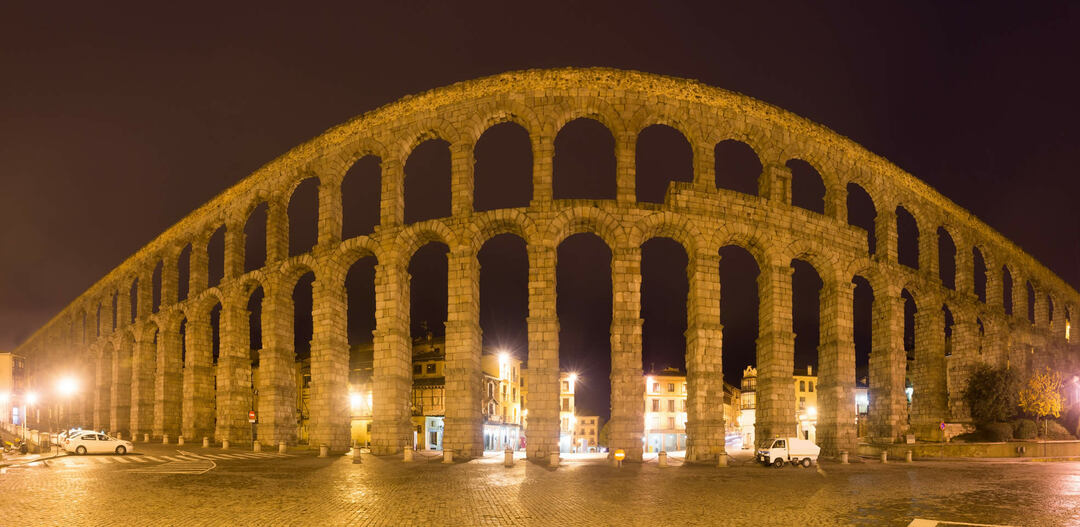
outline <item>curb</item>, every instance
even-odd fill
[[[32,463],[37,462],[44,461],[67,456],[67,453],[60,454],[53,454],[47,457],[41,457],[33,459],[21,460],[14,462],[0,462],[0,468],[5,468],[13,466]]]

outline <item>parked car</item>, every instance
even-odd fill
[[[132,442],[113,438],[103,433],[90,431],[86,431],[73,435],[67,438],[63,445],[64,451],[71,452],[81,455],[91,453],[114,453],[123,455],[134,450]]]
[[[756,452],[756,460],[765,465],[772,465],[776,467],[781,467],[787,462],[793,465],[800,464],[804,467],[810,467],[812,463],[817,461],[821,449],[811,441],[794,437],[773,439]]]

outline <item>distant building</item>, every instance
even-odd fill
[[[685,372],[675,368],[667,368],[659,372],[645,374],[645,424],[644,439],[646,452],[686,450],[687,397],[687,381]],[[724,382],[723,411],[727,430],[738,434],[739,404],[740,389]]]
[[[573,447],[574,431],[576,427],[575,389],[577,377],[576,373],[560,372],[559,382],[560,388],[560,438],[559,440],[560,452],[568,453],[573,451]]]
[[[813,366],[807,366],[806,374],[793,375],[796,410],[796,431],[799,437],[816,442],[816,428],[818,412],[817,399],[817,377],[813,373]],[[749,366],[743,371],[741,402],[742,409],[740,418],[741,432],[744,449],[754,447],[756,438],[754,432],[756,405],[756,368]],[[867,387],[856,385],[854,405],[859,421],[863,421],[868,409]]]
[[[0,410],[3,422],[21,425],[24,421],[24,416],[20,415],[21,410],[18,400],[26,393],[27,387],[25,359],[21,356],[8,352],[0,353]]]
[[[598,439],[601,422],[599,416],[593,415],[580,415],[576,417],[576,423],[573,434],[573,451],[582,453],[599,451]]]
[[[524,381],[521,368],[522,360],[506,352],[484,353],[481,358],[481,367],[484,378],[484,397],[482,403],[484,446],[484,450],[502,450],[509,448],[516,450],[524,447],[524,436],[522,424],[523,391]]]

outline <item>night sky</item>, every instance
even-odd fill
[[[1080,116],[1080,9],[1076,5],[942,2],[793,4],[741,2],[736,6],[623,1],[564,6],[536,2],[516,13],[512,4],[412,3],[409,8],[352,2],[336,7],[216,3],[212,7],[49,5],[36,12],[23,5],[5,7],[0,29],[0,349],[11,349],[101,277],[186,214],[280,154],[341,122],[411,93],[508,70],[563,66],[610,66],[690,78],[755,97],[830,127],[920,178],[1006,236],[1075,287],[1080,287],[1080,185],[1076,163]],[[581,406],[606,416],[610,309],[609,249],[597,238],[579,234],[560,245],[558,277],[562,364],[583,376]],[[682,366],[686,256],[665,239],[643,247],[644,369]],[[527,260],[523,243],[509,237],[494,240],[481,251],[482,322],[486,345],[504,347],[524,357]],[[757,310],[753,262],[736,251],[722,259],[725,377],[732,383],[752,360]],[[445,259],[439,248],[427,248],[414,261],[414,333],[423,320],[438,334],[445,314]],[[662,200],[663,180],[685,178],[689,167],[679,163],[680,141],[658,131],[638,158],[641,200]],[[585,125],[565,138],[556,163],[557,193],[561,162],[565,181],[607,170],[608,159],[594,154],[606,137]],[[816,306],[806,300],[818,284],[812,268],[795,267],[797,367],[814,362]],[[514,170],[512,130],[483,147],[499,153],[477,163],[478,179]],[[523,199],[512,184],[477,196],[477,207]],[[363,340],[366,316],[359,309],[350,316],[350,337]],[[350,283],[370,282],[369,268],[350,273]],[[866,293],[857,293],[857,327],[868,303]],[[867,337],[856,332],[860,361],[865,364]],[[439,164],[438,148],[418,163]]]

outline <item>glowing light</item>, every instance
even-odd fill
[[[37,403],[38,397],[36,393],[34,392],[29,392],[26,396],[26,401],[29,405],[33,405]]]
[[[1071,324],[1069,320],[1065,320],[1065,340],[1067,341],[1071,341],[1070,334],[1071,336]]]
[[[0,393],[0,403],[8,403],[10,400],[10,394],[6,392],[2,393]]]
[[[498,353],[498,359],[500,363],[500,364],[504,364],[508,362],[509,360],[509,355],[506,351],[502,351]]]
[[[857,404],[861,405],[865,405],[868,404],[868,396],[864,394],[857,394],[855,398]]]
[[[812,418],[817,416],[817,410],[815,406],[810,406],[807,410],[808,415]]]
[[[73,377],[64,377],[57,382],[57,392],[62,396],[67,397],[72,395],[78,391],[78,383]]]
[[[358,393],[350,393],[349,397],[350,399],[350,405],[353,411],[358,410],[363,403],[363,396]]]
[[[570,383],[576,383],[578,377],[577,373],[570,373],[568,379]]]

